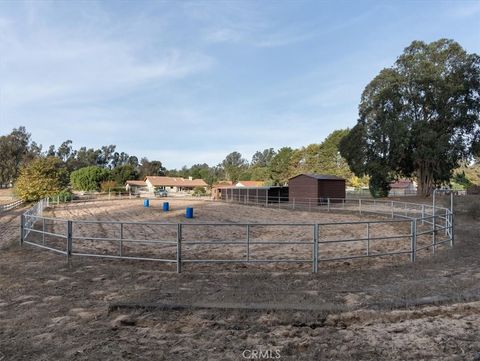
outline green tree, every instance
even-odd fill
[[[294,150],[289,147],[284,147],[279,150],[273,158],[270,165],[271,178],[273,185],[283,185],[287,183],[290,176],[291,176],[290,169],[290,165],[292,157]]]
[[[111,176],[112,180],[114,180],[118,186],[124,186],[127,180],[133,180],[137,179],[139,175],[137,171],[133,166],[129,164],[125,164],[125,165],[118,166],[111,171]]]
[[[110,180],[110,171],[104,168],[96,166],[90,166],[83,168],[79,169],[71,173],[70,179],[72,186],[75,190],[88,191],[96,191],[100,189],[100,185],[103,181]]]
[[[21,168],[28,161],[34,158],[41,151],[35,143],[30,144],[30,139],[31,135],[26,131],[25,127],[21,126],[17,129],[13,129],[11,133],[5,136],[0,136],[0,187],[7,186],[11,183],[13,183],[18,176]]]
[[[61,161],[55,157],[49,157],[45,158],[38,158],[32,161],[21,169],[20,174],[15,185],[15,191],[16,195],[25,201],[34,201],[57,194],[66,188],[68,181],[68,174]]]
[[[147,176],[161,176],[165,175],[166,171],[166,170],[165,166],[164,168],[161,161],[150,161],[146,158],[145,157],[141,159],[139,169],[139,175],[142,179]]]
[[[268,167],[276,153],[274,149],[273,148],[270,148],[266,149],[262,150],[264,151],[259,151],[255,152],[252,158],[251,165],[253,167]]]
[[[389,182],[399,176],[409,177],[416,176],[418,184],[418,193],[425,196],[429,195],[434,186],[449,182],[453,171],[461,161],[471,158],[480,140],[480,57],[476,54],[469,54],[457,43],[451,40],[442,39],[429,44],[415,40],[398,59],[392,68],[382,70],[364,90],[360,104],[358,123],[340,143],[340,151],[356,175],[371,175],[370,182],[375,188],[383,187],[381,194],[388,192]]]
[[[224,160],[223,159],[222,165],[225,171],[225,174],[228,180],[234,181],[234,182],[239,180],[241,175],[243,171],[247,168],[248,164],[246,160],[242,158],[242,155],[238,152],[233,152],[228,154]]]

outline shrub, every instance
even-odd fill
[[[20,174],[15,185],[15,192],[17,196],[25,201],[36,201],[45,197],[49,197],[59,193],[64,189],[65,189],[68,183],[68,174],[62,163],[58,158],[52,157],[45,158],[38,158],[33,160],[21,169]]]
[[[100,186],[100,190],[103,192],[108,192],[114,190],[117,188],[117,184],[115,181],[111,180],[109,180],[101,182]]]
[[[99,167],[95,166],[90,166],[82,168],[71,173],[70,178],[72,186],[75,190],[88,191],[95,191],[99,190],[101,182],[108,180],[110,176],[110,171],[104,168]]]
[[[61,203],[66,202],[73,200],[73,194],[70,190],[66,189],[64,189],[52,196],[51,196],[55,202],[58,199]]]
[[[198,186],[194,188],[193,192],[193,196],[202,196],[206,195],[206,191],[204,187],[202,187]]]

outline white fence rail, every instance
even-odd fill
[[[387,220],[369,220],[354,222],[278,223],[177,223],[75,220],[43,217],[43,209],[49,205],[47,200],[41,201],[21,217],[21,242],[66,255],[68,261],[73,256],[144,260],[175,264],[177,272],[181,272],[183,265],[190,263],[308,263],[315,274],[322,262],[385,256],[406,255],[413,263],[419,254],[430,251],[434,254],[439,246],[454,246],[453,214],[451,209],[405,202],[356,199],[327,199],[271,203],[268,199],[228,200],[231,202],[300,210],[335,212],[345,211],[387,217]]]
[[[7,204],[1,205],[0,206],[0,213],[17,208],[18,207],[24,203],[22,200],[18,200]]]

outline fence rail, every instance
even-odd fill
[[[328,261],[340,261],[372,257],[407,255],[413,263],[420,253],[429,250],[434,254],[439,246],[448,244],[452,248],[454,243],[453,209],[408,202],[368,199],[294,199],[288,202],[280,198],[274,204],[272,199],[238,198],[223,201],[273,208],[307,211],[339,212],[344,211],[386,217],[386,220],[369,220],[349,222],[265,223],[244,222],[238,223],[183,223],[73,220],[43,217],[44,208],[51,206],[48,199],[42,200],[21,216],[21,242],[66,255],[68,261],[74,256],[153,261],[176,264],[177,272],[181,272],[183,265],[190,263],[302,263],[311,265],[312,272],[316,273],[320,263]]]
[[[18,200],[7,204],[1,205],[0,206],[0,213],[17,208],[18,207],[24,203],[22,200]]]

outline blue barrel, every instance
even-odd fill
[[[168,212],[169,210],[169,202],[163,202],[163,210],[164,212]]]
[[[149,207],[149,199],[145,199],[144,202],[144,207]]]
[[[193,208],[189,207],[187,209],[186,207],[186,212],[185,217],[188,218],[193,218]]]

